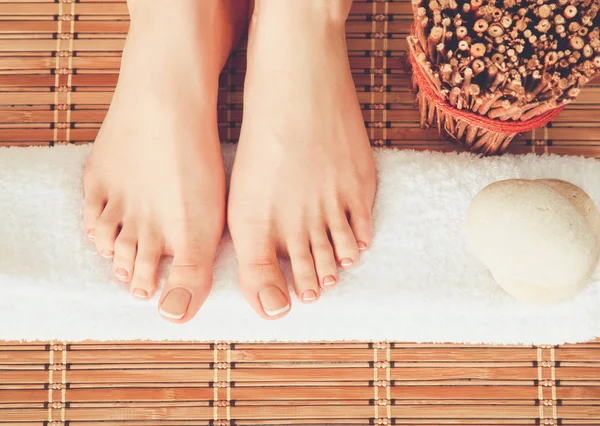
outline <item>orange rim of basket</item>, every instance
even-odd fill
[[[488,131],[509,135],[525,132],[542,127],[546,125],[560,114],[566,105],[560,105],[549,110],[529,120],[517,121],[503,121],[489,118],[473,112],[453,107],[438,95],[427,80],[423,70],[415,56],[413,48],[409,52],[413,75],[417,83],[419,90],[423,91],[428,100],[433,103],[436,107],[444,112],[464,121],[471,125],[477,126]],[[411,29],[411,36],[414,36],[414,24]]]

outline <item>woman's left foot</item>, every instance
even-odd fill
[[[340,3],[349,6],[348,2],[330,2],[326,12],[318,10],[323,1],[258,0],[250,29],[242,131],[233,172],[229,202],[229,226],[238,256],[241,289],[252,307],[264,318],[273,319],[283,316],[290,310],[291,302],[287,284],[278,265],[278,255],[289,256],[292,264],[295,292],[300,300],[307,303],[317,300],[323,290],[333,287],[338,279],[338,267],[348,268],[357,262],[360,252],[369,246],[371,239],[371,211],[376,189],[376,176],[371,149],[352,78],[347,54],[344,27],[347,10],[337,10],[330,5]]]

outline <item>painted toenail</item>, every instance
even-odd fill
[[[94,229],[91,229],[86,232],[87,236],[90,241],[94,241],[95,239],[95,233]]]
[[[367,248],[367,244],[363,242],[359,242],[357,243],[359,251],[365,251]]]
[[[148,298],[148,294],[147,291],[139,288],[135,288],[132,292],[135,297],[139,299],[146,299]]]
[[[352,266],[353,264],[353,263],[352,259],[348,258],[343,258],[340,263],[342,267],[346,268]]]
[[[323,285],[326,286],[330,286],[335,284],[336,282],[335,277],[331,276],[326,276],[323,280]]]
[[[315,291],[313,290],[305,290],[302,295],[302,299],[305,301],[313,301],[317,299],[317,295]]]
[[[264,310],[267,315],[272,317],[278,315],[287,311],[291,308],[288,300],[283,293],[278,287],[271,286],[264,289],[259,292],[259,298],[261,303]]]
[[[113,257],[114,253],[113,251],[105,250],[104,250],[100,252],[101,256],[105,258],[110,259]]]
[[[129,275],[127,270],[126,270],[122,268],[118,268],[115,272],[116,277],[121,280],[127,280]]]
[[[289,304],[286,304],[285,306],[279,309],[275,310],[266,310],[265,308],[265,312],[267,315],[272,317],[288,311],[290,307]]]
[[[187,289],[181,288],[176,288],[171,290],[163,300],[162,304],[160,305],[159,312],[162,316],[172,319],[180,319],[184,317],[187,312],[189,304],[192,298],[192,294]]]

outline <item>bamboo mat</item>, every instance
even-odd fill
[[[259,425],[264,424],[431,425],[600,425],[600,344],[594,343],[553,347],[504,347],[384,343],[271,344],[197,343],[57,343],[6,344],[0,346],[0,424],[130,426],[137,425]]]
[[[91,1],[87,0],[0,0],[0,145],[14,145],[92,142],[103,119],[116,83],[121,51],[128,28],[127,6],[124,0]],[[440,141],[435,131],[425,131],[418,128],[418,113],[413,107],[413,96],[409,90],[410,77],[404,70],[403,58],[412,14],[409,0],[391,1],[375,1],[355,0],[347,27],[350,60],[365,120],[373,144],[406,148],[448,150],[456,149],[455,145]],[[569,106],[551,126],[524,135],[514,142],[510,151],[515,153],[532,152],[572,153],[600,157],[600,80],[596,81],[580,94],[577,104]],[[240,128],[245,52],[242,47],[232,57],[221,79],[221,98],[219,123],[222,141],[236,141]]]
[[[293,344],[85,342],[0,343],[0,425],[96,425],[101,426],[166,425],[356,424],[387,425],[600,425],[600,340],[583,344],[552,347],[436,345],[379,342]],[[124,0],[91,1],[87,0],[0,0],[0,145],[45,145],[92,142],[108,108],[117,76],[121,51],[129,24]],[[421,149],[454,150],[457,146],[439,140],[435,132],[419,130],[403,59],[411,16],[410,1],[355,1],[347,28],[352,69],[369,134],[374,145]],[[569,107],[550,127],[521,136],[511,147],[511,153],[546,152],[600,157],[600,86],[598,81],[583,91],[577,104]],[[221,78],[219,124],[222,141],[235,142],[240,130],[244,53],[243,47],[232,56]]]

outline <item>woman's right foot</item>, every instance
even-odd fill
[[[151,298],[157,289],[157,270],[162,255],[173,255],[173,264],[159,303],[159,314],[173,322],[186,322],[194,316],[210,293],[216,249],[224,227],[225,209],[225,178],[218,135],[216,111],[219,72],[227,57],[233,41],[226,2],[215,1],[178,0],[165,8],[161,2],[129,2],[132,21],[123,56],[121,72],[113,100],[95,143],[84,172],[84,228],[102,256],[112,260],[116,277],[129,284],[132,295],[141,300]]]

